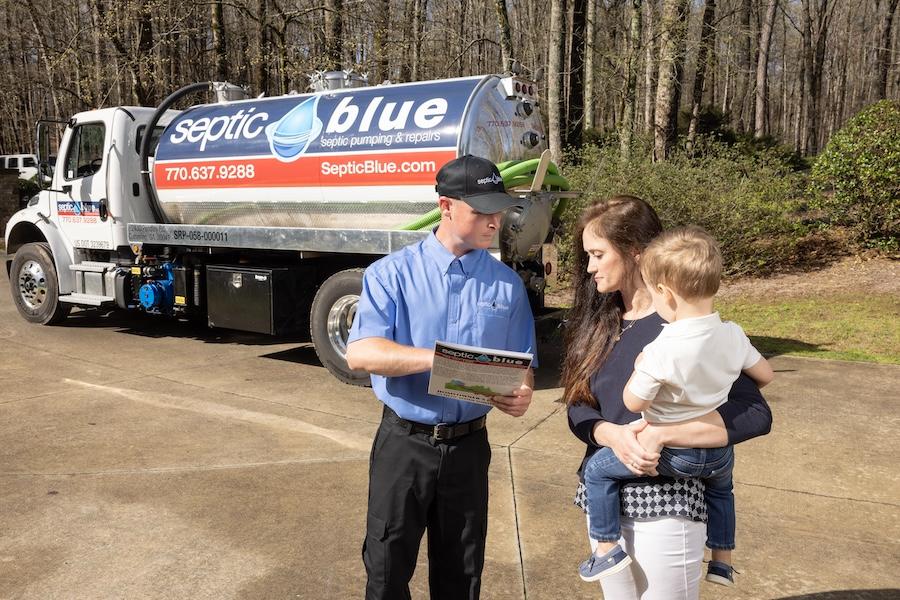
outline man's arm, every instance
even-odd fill
[[[347,348],[346,358],[349,368],[356,370],[363,370],[373,374],[390,377],[410,375],[431,370],[434,353],[431,349],[417,348],[400,344],[389,339],[378,337],[368,337],[351,342]]]

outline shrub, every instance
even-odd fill
[[[868,247],[875,247],[890,251],[898,251],[898,230],[900,226],[900,101],[884,100],[867,107],[851,119],[831,139],[813,166],[812,183],[817,193],[813,203],[824,212],[828,223],[850,227],[858,243]]]
[[[645,153],[625,162],[621,160],[617,148],[589,146],[581,150],[574,165],[564,170],[573,188],[583,193],[579,199],[570,203],[563,216],[564,231],[560,246],[560,258],[565,270],[569,259],[572,229],[583,207],[594,200],[617,194],[633,194],[648,200],[657,211],[665,227],[693,224],[706,228],[720,243],[728,274],[764,274],[801,263],[800,242],[809,232],[809,226],[796,216],[805,204],[806,175],[795,171],[778,149],[762,148],[750,154],[746,149],[700,135],[690,156],[680,149],[666,162],[653,163]]]

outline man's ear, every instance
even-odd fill
[[[453,201],[449,198],[444,196],[440,196],[438,202],[438,207],[440,211],[442,217],[450,218],[451,216],[450,209],[452,205]]]

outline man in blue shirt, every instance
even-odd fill
[[[408,583],[414,571],[422,534],[428,529],[429,583],[432,599],[475,599],[479,597],[487,526],[489,447],[485,422],[489,406],[427,394],[435,340],[535,354],[534,322],[522,281],[515,272],[486,252],[499,228],[502,212],[518,202],[505,191],[497,168],[490,161],[467,154],[448,163],[436,174],[441,223],[429,237],[375,262],[365,272],[363,288],[349,340],[346,359],[350,367],[371,372],[373,390],[385,407],[371,453],[367,529],[362,553],[368,576],[366,591],[367,600],[410,598]],[[531,402],[533,378],[530,370],[523,385],[513,395],[493,397],[493,406],[515,418],[524,414]]]

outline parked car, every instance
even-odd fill
[[[37,159],[35,155],[31,154],[13,154],[9,155],[0,155],[0,168],[10,169],[14,169],[18,170],[20,179],[30,179],[37,174]]]

